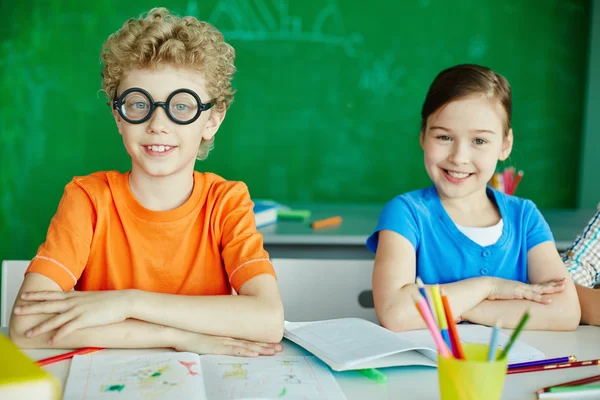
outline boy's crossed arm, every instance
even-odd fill
[[[10,337],[22,348],[76,348],[88,346],[116,348],[138,348],[171,347],[181,351],[191,351],[200,353],[228,354],[249,356],[262,355],[271,355],[282,349],[280,344],[263,343],[259,340],[250,341],[231,339],[238,332],[241,338],[254,334],[258,336],[262,333],[274,342],[279,342],[281,336],[266,330],[272,326],[256,326],[255,331],[245,331],[248,322],[241,314],[253,306],[252,300],[238,303],[243,305],[235,312],[231,312],[231,304],[217,301],[203,304],[192,304],[197,312],[190,311],[189,304],[181,304],[183,298],[196,299],[203,296],[189,296],[167,295],[138,291],[65,292],[51,279],[36,273],[28,273],[16,301],[10,324]],[[212,332],[197,333],[191,330],[170,326],[167,322],[186,326],[186,319],[192,327],[216,327],[224,332],[219,335]],[[240,291],[261,291],[260,287],[265,285],[263,275],[248,281]],[[141,314],[152,314],[152,321],[145,321],[134,313],[134,309]],[[278,317],[269,306],[263,306],[272,318]],[[219,317],[224,310],[229,310],[229,319]],[[216,308],[203,312],[198,309],[210,305]],[[233,296],[209,296],[216,300]],[[30,293],[25,301],[20,297],[24,293]],[[241,295],[234,297],[242,299],[253,295]],[[251,316],[261,315],[254,308]],[[234,317],[236,322],[225,328]],[[164,304],[162,296],[170,297]],[[142,300],[142,308],[135,305]],[[200,319],[204,320],[199,324],[193,324]],[[257,323],[266,322],[260,318]]]

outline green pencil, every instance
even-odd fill
[[[596,390],[600,390],[600,385],[582,385],[580,386],[570,386],[552,387],[548,389],[548,392],[554,393],[563,392],[577,391]]]
[[[504,349],[498,358],[498,360],[501,360],[507,356],[510,349],[512,347],[521,331],[523,328],[529,317],[529,313],[527,310],[523,315],[518,325],[514,331]]]

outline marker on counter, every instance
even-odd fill
[[[293,220],[306,221],[311,215],[311,210],[305,210],[297,209],[299,210],[289,209],[282,209],[277,211],[277,215],[278,219],[285,220]]]

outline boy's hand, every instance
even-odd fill
[[[76,330],[80,329],[106,325],[122,322],[129,317],[130,299],[130,290],[108,290],[106,291],[73,291],[69,292],[51,291],[30,292],[21,294],[21,300],[32,302],[15,308],[13,312],[17,315],[50,314],[59,314],[26,331],[26,337],[33,337],[53,330],[58,329],[50,340],[50,344],[66,336]]]
[[[497,278],[492,278],[492,284],[490,292],[487,298],[489,300],[528,300],[544,304],[549,304],[552,299],[547,295],[562,292],[566,289],[566,280],[564,279],[550,281],[537,284],[526,284],[521,282]]]
[[[261,343],[224,337],[203,334],[185,331],[178,331],[177,340],[174,347],[178,351],[185,351],[200,354],[213,354],[252,357],[256,357],[260,355],[266,356],[270,356],[274,355],[282,350],[282,344]]]

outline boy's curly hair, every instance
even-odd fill
[[[235,55],[234,49],[224,41],[223,35],[212,25],[190,16],[178,18],[165,8],[153,8],[144,16],[129,19],[118,31],[110,35],[103,45],[101,57],[103,65],[102,74],[102,88],[108,99],[109,106],[117,95],[117,89],[125,72],[133,68],[154,68],[161,64],[179,66],[193,69],[203,73],[206,80],[206,88],[209,95],[215,102],[214,108],[221,112],[228,109],[233,99],[234,92],[231,82],[236,69],[234,65]],[[213,146],[214,138],[209,141],[202,141],[196,158],[204,160]]]

